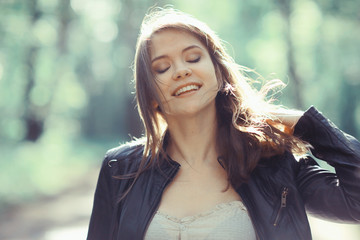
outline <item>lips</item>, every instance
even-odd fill
[[[174,96],[180,96],[182,94],[200,89],[201,86],[197,84],[191,83],[192,84],[188,84],[184,86],[180,86],[180,87],[176,89],[173,95]]]

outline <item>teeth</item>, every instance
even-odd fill
[[[199,86],[195,85],[189,85],[187,86],[186,86],[182,88],[177,91],[176,90],[175,96],[178,96],[183,93],[191,90],[198,90],[199,88]]]

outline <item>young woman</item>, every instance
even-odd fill
[[[100,172],[88,234],[88,240],[125,239],[231,239],[312,239],[305,209],[310,213],[333,220],[352,222],[360,222],[360,144],[356,139],[342,132],[313,107],[304,112],[284,110],[265,101],[266,87],[260,92],[253,89],[243,73],[244,67],[237,65],[225,51],[221,41],[207,25],[183,13],[170,9],[159,9],[145,17],[137,44],[135,67],[136,94],[139,112],[146,130],[144,139],[126,144],[111,150],[107,153]],[[309,155],[296,160],[294,156],[303,153],[310,148],[312,154],[334,166],[336,174],[321,169]]]

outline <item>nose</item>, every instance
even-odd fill
[[[188,67],[184,67],[180,69],[178,69],[176,70],[173,75],[173,79],[175,80],[179,80],[185,78],[189,76],[191,76],[192,73],[191,69],[187,68]]]

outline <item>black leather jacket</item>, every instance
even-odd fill
[[[320,168],[313,158],[307,157],[298,161],[289,153],[267,159],[262,159],[252,174],[249,182],[236,189],[247,208],[257,235],[257,239],[311,239],[311,233],[306,212],[332,220],[344,222],[360,222],[360,144],[355,138],[342,132],[312,107],[300,119],[295,128],[294,134],[313,145],[312,155],[327,162],[335,168],[336,174]],[[115,239],[128,240],[143,239],[146,230],[159,204],[163,191],[175,176],[180,166],[176,161],[166,162],[159,167],[154,167],[143,173],[135,183],[126,198],[118,203],[119,196],[131,185],[132,179],[119,180],[112,177],[136,171],[144,149],[142,145],[124,145],[111,150],[107,153],[101,169],[95,195],[94,203],[87,240],[111,240]]]

